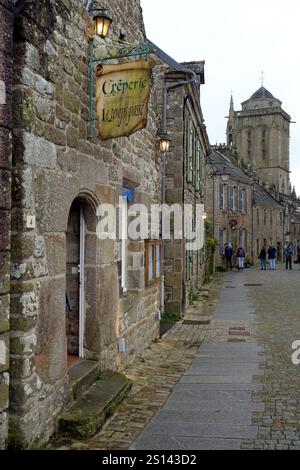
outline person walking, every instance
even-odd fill
[[[291,243],[285,248],[285,250],[286,266],[286,270],[290,269],[291,271],[292,269],[292,265],[293,251],[293,247]]]
[[[231,272],[233,268],[232,263],[233,251],[231,243],[225,245],[225,256],[227,269],[228,269],[230,268]]]
[[[263,246],[259,255],[259,258],[261,262],[261,270],[266,270],[266,260],[267,254],[265,246]]]
[[[297,249],[297,262],[300,270],[300,244],[298,244]]]
[[[243,270],[244,268],[244,264],[245,256],[246,256],[244,248],[241,246],[240,246],[237,251],[238,267],[239,270]]]
[[[270,245],[268,249],[268,257],[270,265],[270,270],[275,270],[276,268],[276,255],[277,251],[276,248],[272,245]]]

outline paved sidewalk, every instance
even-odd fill
[[[186,372],[163,408],[159,411],[133,445],[133,449],[191,450],[214,449],[240,449],[244,438],[256,439],[259,427],[252,423],[253,412],[264,412],[264,404],[254,401],[251,393],[263,390],[259,379],[263,372],[261,368],[264,364],[263,349],[254,338],[255,330],[253,323],[254,317],[247,295],[247,289],[244,285],[245,273],[231,273],[226,276],[212,325],[206,338],[191,366]]]
[[[193,321],[201,319],[195,323],[187,324],[183,321],[177,323],[175,327],[167,334],[165,338],[152,345],[141,357],[136,360],[124,372],[133,382],[132,390],[119,407],[113,416],[95,437],[84,442],[65,438],[52,439],[49,448],[63,450],[122,450],[129,449],[150,420],[167,400],[175,386],[182,377],[185,371],[189,368],[208,329],[207,318],[211,319],[214,312],[223,276],[218,275],[204,290],[205,295],[201,302],[202,308],[199,303],[194,303],[193,314]]]

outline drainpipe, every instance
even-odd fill
[[[5,398],[0,405],[0,450],[6,447],[8,437],[6,432],[8,424],[8,388],[9,374],[8,367],[9,359],[8,355],[9,345],[9,315],[10,293],[10,238],[11,216],[11,146],[12,124],[12,67],[13,23],[13,2],[4,1],[0,0],[0,26],[2,41],[0,44],[0,297],[1,303],[4,307],[0,312],[0,381],[3,386],[2,394]]]

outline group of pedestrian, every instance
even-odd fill
[[[277,250],[271,243],[268,247],[264,246],[262,247],[258,258],[261,264],[261,270],[267,270],[267,260],[269,263],[269,270],[276,270]],[[227,269],[233,270],[233,258],[234,252],[233,248],[232,243],[226,243],[224,253],[226,264]],[[292,243],[291,243],[285,247],[284,251],[286,266],[286,270],[292,270],[293,262],[293,256],[294,252]],[[244,269],[246,254],[244,248],[240,245],[236,253],[237,266],[240,271]],[[300,269],[300,245],[298,245],[297,250],[297,258],[294,263],[298,264]]]
[[[275,270],[276,268],[276,256],[277,252],[276,248],[272,245],[270,245],[268,249],[268,251],[265,246],[263,246],[258,257],[261,263],[261,270],[266,270],[267,268],[267,257],[268,255],[269,265],[269,269],[271,270]]]
[[[227,269],[233,270],[233,265],[232,261],[233,257],[233,248],[231,243],[226,243],[225,246],[225,252],[224,252],[226,263]],[[246,254],[244,249],[241,245],[237,250],[236,257],[238,264],[238,269],[243,271],[244,267]]]

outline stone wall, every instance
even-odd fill
[[[0,3],[0,450],[6,447],[8,432],[9,381],[9,334],[10,278],[9,274],[10,264],[10,218],[11,196],[11,177],[10,173],[11,161],[11,104],[12,38],[13,25],[12,2],[9,0],[1,0]]]
[[[158,334],[156,315],[159,304],[159,285],[145,289],[144,266],[144,243],[129,244],[127,254],[128,268],[127,272],[128,292],[124,296],[119,288],[120,243],[112,241],[99,241],[95,235],[96,209],[99,203],[117,204],[124,185],[135,188],[135,201],[147,205],[160,202],[160,179],[161,169],[156,146],[157,114],[156,93],[151,95],[147,128],[129,137],[100,143],[95,127],[93,139],[88,138],[89,77],[88,56],[88,30],[92,26],[83,2],[78,0],[42,1],[37,10],[32,2],[26,2],[16,21],[14,58],[15,62],[13,94],[14,111],[13,160],[12,258],[11,355],[12,372],[10,421],[12,444],[18,447],[27,447],[47,440],[55,428],[55,418],[66,402],[67,367],[66,304],[67,227],[70,209],[75,199],[82,205],[87,226],[86,245],[86,297],[84,350],[86,358],[99,361],[103,369],[122,369],[146,348]],[[138,0],[112,1],[108,5],[110,14],[114,18],[113,33],[118,35],[121,27],[128,42],[145,40],[141,8]],[[118,338],[126,339],[127,348],[125,353],[119,354]]]

